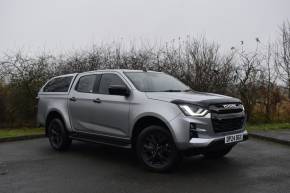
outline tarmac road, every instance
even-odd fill
[[[201,156],[186,158],[179,167],[174,172],[163,174],[151,173],[145,170],[139,165],[137,160],[130,150],[114,148],[88,143],[74,142],[70,150],[63,153],[56,152],[51,149],[46,138],[14,142],[0,143],[0,193],[28,192],[33,193],[105,193],[109,192],[114,193],[161,193],[165,192],[180,193],[188,193],[192,192],[197,193],[238,193],[242,192],[247,193],[267,193],[290,193],[290,147],[260,140],[251,140],[237,145],[227,157],[219,160],[206,160]]]

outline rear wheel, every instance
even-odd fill
[[[71,144],[71,140],[68,135],[67,131],[66,131],[63,123],[60,119],[56,118],[49,123],[48,129],[48,133],[49,141],[53,149],[60,151],[62,151],[68,149]]]
[[[136,149],[139,160],[141,161],[146,168],[156,172],[162,172],[167,171],[173,168],[177,164],[180,159],[180,155],[173,140],[170,132],[166,129],[160,126],[149,126],[142,131],[139,135],[137,139]]]
[[[203,154],[205,158],[212,159],[216,159],[221,158],[228,154],[231,151],[232,147],[226,147],[221,149],[209,151]]]

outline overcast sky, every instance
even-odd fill
[[[199,36],[204,35],[208,40],[220,43],[223,49],[227,50],[232,46],[238,46],[241,39],[244,40],[246,45],[252,48],[255,44],[254,40],[257,36],[264,42],[275,39],[279,33],[278,27],[285,20],[290,19],[290,0],[141,0],[37,0],[0,0],[0,55],[4,51],[14,51],[18,49],[23,49],[33,53],[45,49],[56,53],[60,53],[68,50],[80,48],[86,48],[94,43],[118,41],[122,41],[126,43],[136,40],[154,41],[167,41],[173,38],[186,38],[186,35],[195,36]]]

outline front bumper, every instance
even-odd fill
[[[191,139],[189,145],[184,146],[181,150],[184,155],[189,156],[201,154],[208,152],[210,152],[221,149],[227,148],[231,148],[237,144],[238,143],[242,142],[242,141],[226,144],[224,138],[225,137],[219,137],[217,138],[205,139],[201,138],[197,138]],[[248,139],[248,135],[247,131],[244,131],[243,134],[243,141],[247,140]]]
[[[224,138],[225,138],[223,135],[222,137],[206,138],[192,138],[189,142],[189,146],[192,147],[205,147],[210,146],[217,143],[220,144],[224,144]],[[242,134],[243,134],[243,141],[247,140],[248,138],[248,133],[245,129]]]
[[[237,143],[226,144],[224,143],[225,136],[242,133],[243,135],[243,140],[248,140],[248,133],[245,129],[245,122],[240,130],[234,130],[226,132],[215,132],[212,125],[211,115],[209,114],[203,117],[188,117],[181,114],[174,119],[170,121],[171,128],[174,139],[179,150],[184,150],[196,148],[205,148],[209,147],[214,148],[214,146],[223,146],[234,145]],[[190,132],[190,123],[194,123],[196,127],[195,129],[197,134],[197,137],[190,138],[189,132]],[[232,117],[234,115],[228,115]],[[239,115],[242,116],[244,115]]]
[[[225,136],[214,137],[210,138],[193,138],[187,143],[177,143],[177,147],[182,151],[190,151],[202,153],[202,152],[211,150],[218,149],[230,146],[232,146],[236,145],[236,144],[247,140],[248,138],[248,133],[245,129],[242,133],[243,135],[243,141],[235,142],[226,144],[225,141]],[[235,133],[238,134],[242,132],[240,132]]]

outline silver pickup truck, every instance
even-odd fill
[[[55,150],[64,151],[70,146],[72,139],[77,140],[106,144],[120,147],[133,148],[142,164],[149,169],[159,172],[166,171],[176,166],[182,156],[202,154],[207,158],[219,158],[224,156],[239,142],[246,140],[248,136],[245,126],[245,112],[240,100],[232,97],[210,93],[205,93],[194,91],[177,79],[165,73],[152,71],[130,70],[100,70],[88,72],[64,75],[52,78],[41,88],[38,94],[38,113],[37,118],[39,125],[44,126],[51,145]]]

